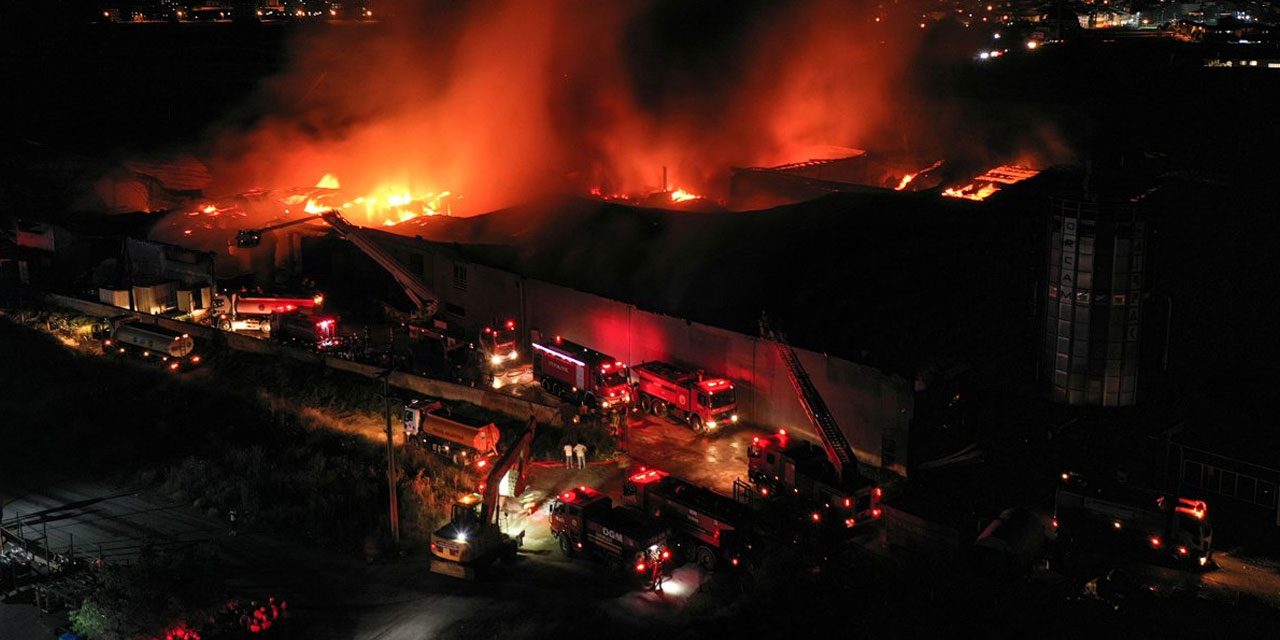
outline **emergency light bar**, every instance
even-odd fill
[[[546,353],[571,362],[580,366],[586,366],[585,363],[543,346],[536,343],[531,344],[534,349],[542,351]]]

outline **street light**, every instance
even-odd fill
[[[392,370],[386,370],[377,376],[383,381],[383,392],[380,397],[384,400],[384,410],[386,423],[387,475],[389,498],[389,513],[392,538],[398,548],[399,542],[398,511],[398,499],[396,487],[396,467],[390,407],[391,398],[389,388],[389,377]]]

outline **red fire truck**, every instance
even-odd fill
[[[515,321],[508,319],[501,327],[485,326],[480,335],[480,349],[486,361],[492,370],[496,372],[504,370],[518,360],[519,354]]]
[[[303,315],[296,312],[275,313],[270,316],[270,334],[273,339],[323,350],[335,347],[340,343],[337,321],[335,317]]]
[[[650,361],[631,368],[634,381],[635,394],[640,408],[655,415],[668,416],[688,424],[695,433],[703,434],[720,426],[738,422],[733,384],[726,379],[710,377],[666,362]]]
[[[1206,502],[1117,484],[1090,484],[1081,474],[1066,472],[1061,474],[1062,483],[1057,489],[1050,537],[1066,543],[1091,542],[1096,546],[1129,545],[1192,567],[1206,567],[1212,559],[1213,531]]]
[[[644,579],[649,587],[662,576],[664,566],[671,556],[666,544],[669,531],[667,527],[634,508],[624,507],[613,507],[611,499],[590,487],[581,486],[564,492],[549,502],[549,524],[563,554],[568,558],[580,553],[601,560],[617,573],[628,574],[627,568],[634,569],[634,575]]]
[[[551,340],[533,343],[533,375],[548,392],[574,402],[581,401],[591,407],[609,411],[619,409],[630,403],[631,395],[626,366],[620,361],[610,356],[556,336]]]
[[[751,546],[752,515],[748,507],[733,500],[655,469],[642,468],[624,481],[623,498],[643,510],[646,514],[670,525],[674,540],[689,561],[696,561],[704,570],[712,570],[723,562],[737,567]]]
[[[789,437],[784,429],[772,436],[754,437],[748,451],[748,477],[763,497],[794,497],[802,499],[826,512],[817,512],[817,519],[842,524],[847,529],[876,520],[883,514],[879,504],[882,491],[874,482],[860,475],[850,474],[850,478],[842,479],[831,463],[824,448],[799,438]]]

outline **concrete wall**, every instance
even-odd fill
[[[786,370],[773,345],[752,336],[642,310],[622,302],[523,277],[517,274],[466,262],[452,248],[401,236],[379,237],[408,266],[419,262],[414,253],[421,255],[424,276],[443,302],[465,308],[467,326],[480,319],[483,325],[514,313],[522,330],[538,329],[545,335],[560,335],[611,355],[630,365],[653,359],[669,360],[729,377],[736,382],[741,412],[746,421],[768,428],[785,427],[816,441],[818,438],[800,404]],[[913,393],[908,381],[853,362],[798,348],[797,354],[863,464],[904,474],[908,458],[907,435],[913,412]],[[467,290],[454,286],[454,264],[466,266]]]
[[[46,298],[51,304],[96,317],[112,317],[122,315],[134,315],[141,322],[183,332],[203,341],[221,340],[228,348],[239,351],[284,357],[373,378],[384,372],[382,368],[350,361],[230,332],[224,332],[211,327],[179,321],[164,317],[131,312],[127,309],[55,294],[46,294]],[[466,402],[522,420],[534,415],[540,423],[562,426],[557,406],[546,405],[487,389],[478,389],[396,371],[392,371],[389,381],[391,386],[428,396]]]
[[[545,335],[560,335],[613,356],[631,365],[656,358],[691,365],[735,380],[740,410],[745,420],[768,428],[783,427],[814,440],[818,438],[801,406],[787,372],[773,344],[754,337],[690,321],[640,310],[628,304],[534,280],[527,280],[526,313],[530,328],[540,329]],[[905,474],[907,433],[912,412],[912,393],[908,382],[862,365],[797,348],[799,358],[863,464]]]

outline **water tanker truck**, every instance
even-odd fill
[[[194,342],[189,335],[152,325],[143,325],[131,316],[121,316],[110,320],[108,337],[104,339],[102,345],[104,353],[119,355],[132,355],[147,361],[160,363],[171,371],[177,372],[191,368],[201,362],[201,357],[194,353]]]

